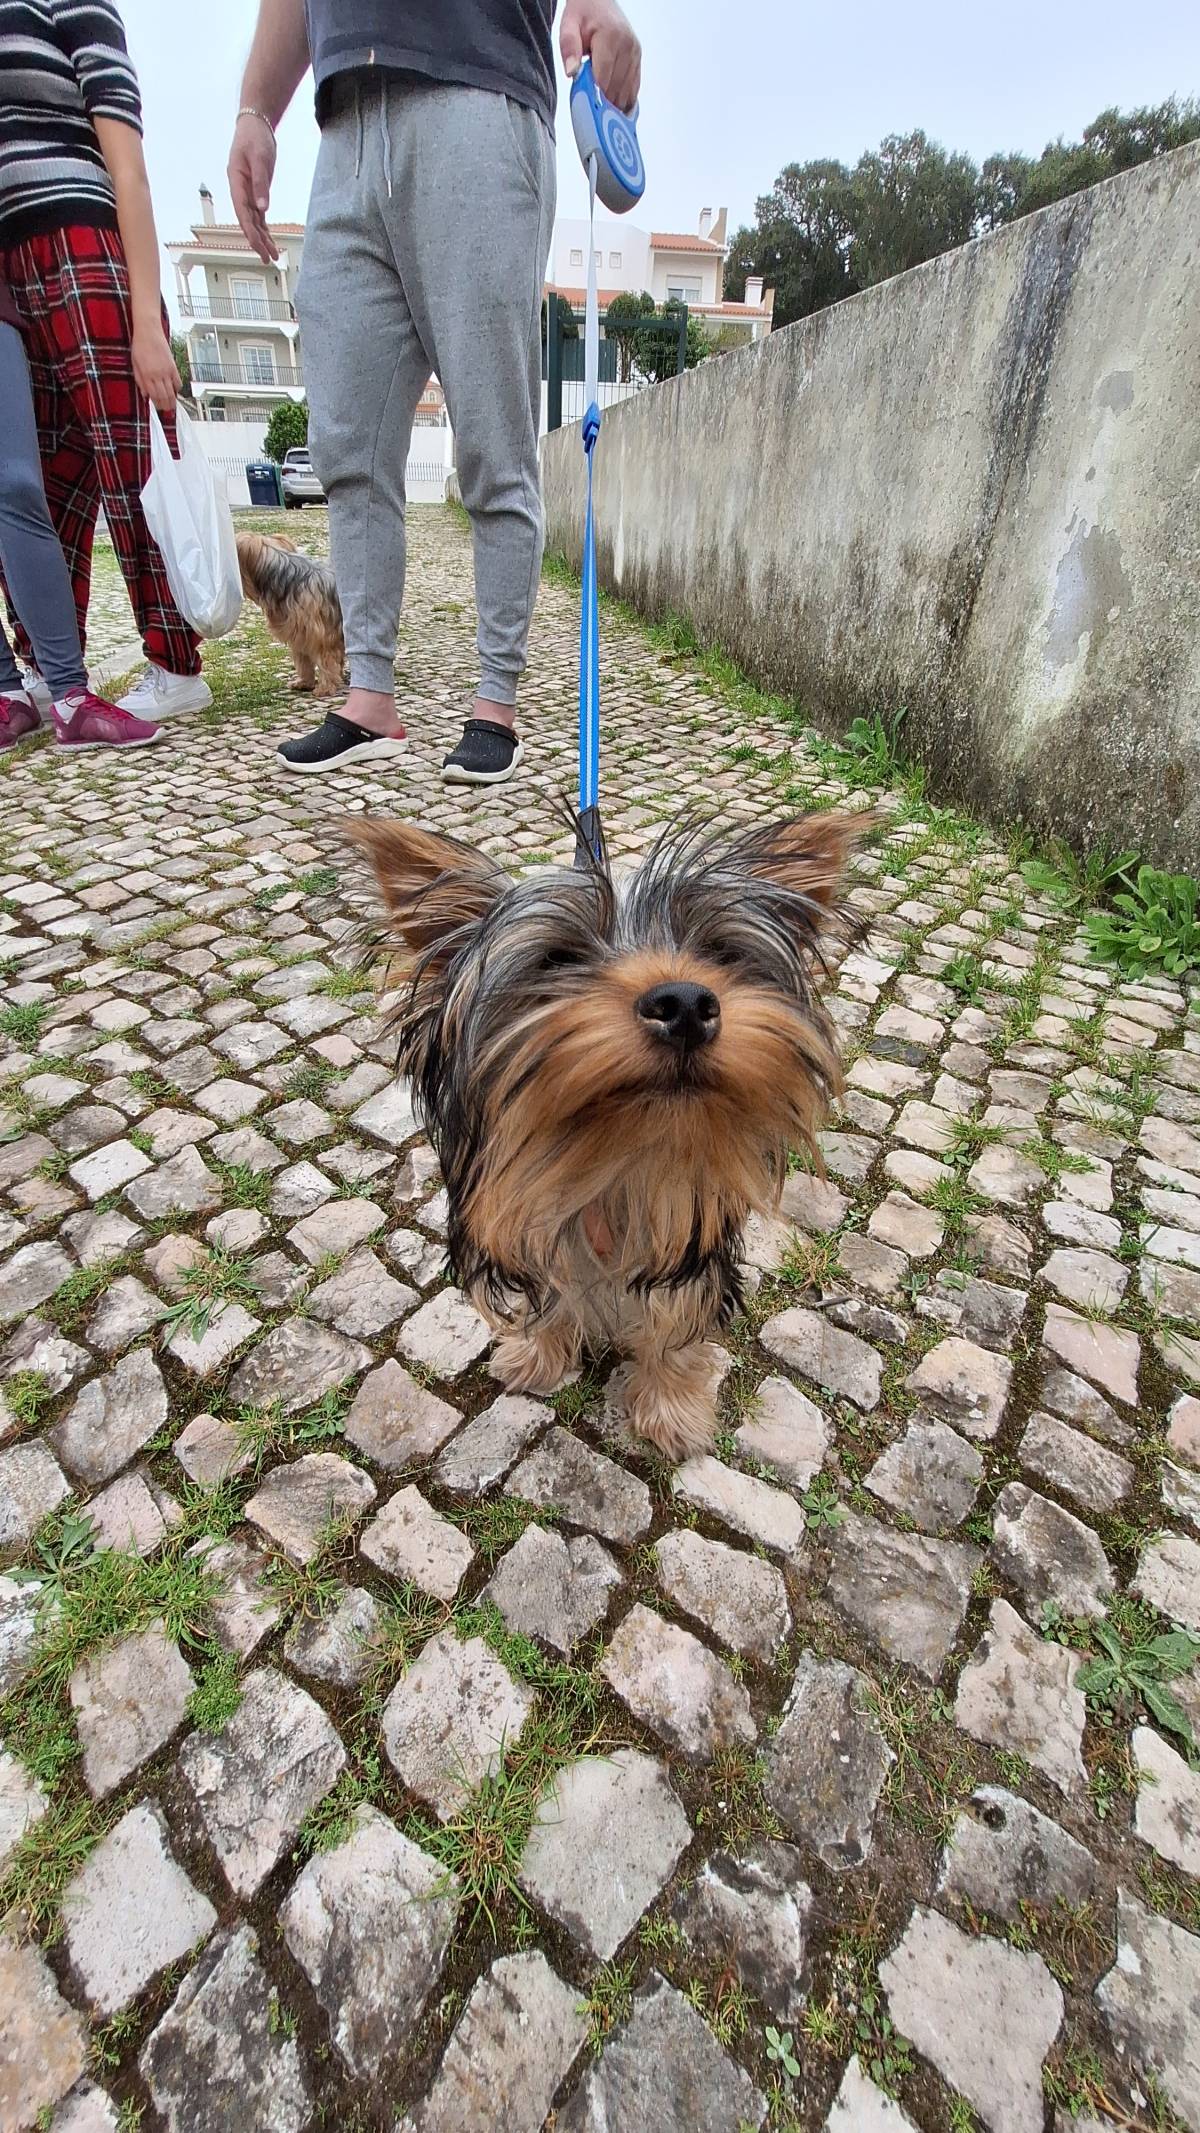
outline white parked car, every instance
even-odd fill
[[[310,451],[306,446],[288,449],[283,462],[281,476],[285,507],[289,509],[300,508],[306,503],[322,503],[326,501],[325,494],[312,466]]]

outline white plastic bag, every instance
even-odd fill
[[[161,551],[168,581],[180,613],[201,637],[222,637],[235,626],[242,608],[242,589],[232,516],[226,497],[218,492],[212,468],[184,410],[178,407],[175,417],[180,458],[173,458],[158,412],[150,406],[151,472],[141,497],[147,527]]]

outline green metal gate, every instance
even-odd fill
[[[621,321],[621,342],[601,336],[600,347],[599,403],[601,410],[649,384],[682,373],[687,368],[688,306],[672,304],[661,313]],[[583,332],[570,303],[551,291],[543,308],[542,374],[547,386],[547,426],[552,431],[583,417]]]

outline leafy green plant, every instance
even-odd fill
[[[818,1475],[801,1498],[808,1525],[815,1529],[823,1527],[835,1528],[845,1522],[847,1514],[838,1496],[837,1490],[828,1476]]]
[[[1066,911],[1106,901],[1116,885],[1127,883],[1130,869],[1137,865],[1138,855],[1133,849],[1115,853],[1106,845],[1097,846],[1080,860],[1065,846],[1056,842],[1051,845],[1049,858],[1026,860],[1020,870],[1025,882],[1036,894],[1045,895]]]
[[[1075,1680],[1091,1705],[1118,1718],[1129,1718],[1143,1705],[1164,1729],[1177,1735],[1189,1747],[1193,1745],[1192,1727],[1182,1707],[1166,1685],[1189,1669],[1200,1655],[1200,1639],[1180,1627],[1158,1634],[1132,1627],[1125,1636],[1110,1617],[1087,1625],[1096,1655],[1085,1662]]]
[[[1112,908],[1091,913],[1085,920],[1085,930],[1092,952],[1101,959],[1116,964],[1126,975],[1138,977],[1157,969],[1176,977],[1200,968],[1200,884],[1191,876],[1170,874],[1142,865],[1126,890],[1113,897]]]
[[[767,2059],[769,2063],[777,2064],[790,2079],[798,2078],[801,2071],[800,2063],[795,2055],[793,2033],[789,2030],[781,2032],[772,2025],[767,2025],[764,2032]]]
[[[841,751],[854,768],[861,770],[873,783],[884,784],[892,782],[904,767],[898,739],[907,712],[901,706],[888,721],[877,711],[869,717],[859,716],[853,720],[844,737]]]

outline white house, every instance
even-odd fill
[[[728,210],[722,208],[714,220],[710,209],[703,210],[696,233],[647,231],[623,217],[614,217],[597,204],[595,231],[598,290],[602,315],[616,294],[648,292],[659,304],[671,299],[685,302],[712,333],[741,327],[741,339],[758,340],[771,330],[774,291],[764,291],[762,280],[748,282],[744,302],[726,302],[723,285]],[[563,218],[555,223],[548,287],[581,307],[586,291],[589,226],[587,220]]]
[[[190,357],[194,396],[202,420],[265,423],[282,399],[303,400],[304,392],[300,337],[292,300],[303,249],[304,225],[291,223],[270,225],[281,256],[275,265],[262,265],[236,224],[217,224],[210,191],[200,187],[201,215],[188,240],[167,246],[175,268],[177,303]]]

